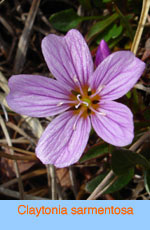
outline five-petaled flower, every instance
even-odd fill
[[[57,80],[52,79],[36,75],[16,75],[11,77],[9,81],[10,92],[7,98],[8,105],[16,112],[22,114],[34,117],[45,117],[60,114],[48,126],[41,137],[36,148],[36,153],[39,159],[45,164],[53,164],[57,167],[64,167],[72,164],[78,161],[86,146],[91,128],[91,123],[98,136],[105,141],[116,146],[125,146],[131,143],[134,135],[133,120],[132,114],[128,107],[120,103],[112,101],[121,97],[131,89],[140,77],[146,65],[142,61],[135,57],[133,53],[128,51],[119,51],[109,55],[106,43],[102,42],[98,50],[95,64],[97,67],[95,71],[90,51],[84,39],[78,30],[71,30],[63,37],[52,34],[45,37],[42,42],[42,49],[45,60],[51,72]]]

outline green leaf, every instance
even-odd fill
[[[140,154],[138,154],[129,150],[123,149],[117,149],[119,150],[115,150],[112,154],[112,168],[115,174],[120,175],[126,173],[127,171],[135,166],[136,166],[136,164],[142,165],[145,169],[148,169],[150,166],[149,162],[147,161],[145,157]]]
[[[120,190],[127,185],[132,178],[134,174],[134,169],[130,169],[126,174],[119,176],[117,180],[105,191],[105,195],[107,193],[112,193]],[[96,177],[90,181],[86,184],[86,191],[89,191],[87,192],[92,193],[94,190],[100,183],[105,177],[108,174],[106,173],[104,174],[102,174]]]
[[[126,95],[128,99],[130,99],[132,95],[131,91],[129,91]]]
[[[67,32],[69,30],[77,27],[82,21],[91,20],[99,20],[104,18],[104,16],[88,16],[84,17],[78,16],[74,10],[72,9],[69,9],[56,13],[52,15],[51,15],[50,19],[49,19],[53,27],[58,30],[63,32]]]
[[[112,39],[114,39],[118,37],[122,32],[123,28],[122,25],[118,26],[115,24],[114,25],[110,31],[109,32],[110,35]]]
[[[116,4],[115,6],[116,12],[117,12],[121,20],[121,22],[124,28],[126,28],[126,32],[128,37],[129,37],[132,41],[134,37],[134,33],[131,26],[129,20],[134,16],[132,15],[126,15],[128,16],[123,15],[123,14],[117,6]]]
[[[108,144],[104,143],[105,144],[101,144],[90,148],[80,160],[79,162],[81,163],[85,161],[90,160],[103,155],[104,154],[108,153]]]
[[[117,45],[118,45],[118,44],[123,38],[123,36],[120,36],[114,40],[112,40],[109,44],[109,48],[111,49]]]
[[[146,191],[150,194],[150,170],[146,170],[144,174],[144,182]]]
[[[92,26],[87,35],[87,39],[91,39],[92,37],[100,33],[109,26],[119,17],[117,13],[114,13],[114,14],[108,17],[107,18],[96,23]]]
[[[83,17],[79,17],[73,9],[66,9],[68,10],[64,10],[60,12],[56,13],[52,15],[51,14],[50,21],[51,23],[54,28],[58,30],[63,32],[67,32],[69,30],[73,28],[76,28],[83,19],[81,18]]]
[[[100,34],[100,37],[99,35],[97,40],[96,41],[98,45],[103,38],[106,42],[108,42],[111,40],[109,39],[115,39],[122,33],[123,29],[124,28],[120,25],[121,26],[117,26],[115,23],[113,26],[109,26],[104,32]]]

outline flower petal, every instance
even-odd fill
[[[9,79],[9,83],[8,83],[10,90],[10,92],[7,97],[7,102],[11,109],[16,112],[21,114],[30,116],[35,117],[43,117],[48,116],[55,115],[62,112],[66,110],[70,107],[68,102],[67,104],[67,102],[69,97],[68,96],[69,92],[66,86],[61,84],[57,81],[49,78],[36,75],[14,75]],[[64,104],[62,103],[65,102]]]
[[[110,50],[106,42],[104,41],[106,40],[101,40],[101,41],[97,50],[95,61],[95,66],[97,67],[109,54],[110,56]]]
[[[144,70],[145,66],[145,63],[140,60],[141,59],[136,58],[134,54],[132,52],[128,51],[118,51],[108,56],[97,68],[93,75],[93,77],[91,83],[91,87],[96,89],[101,86],[104,86],[103,89],[100,94],[101,94],[102,98],[106,100],[114,100],[119,98],[128,92],[134,85],[138,80],[142,74]]]
[[[100,114],[101,113],[97,113],[91,116],[91,119],[93,127],[98,135],[99,136],[105,141],[113,145],[118,146],[125,146],[131,143],[133,139],[134,135],[133,130],[134,130],[133,123],[133,116],[129,108],[126,106],[120,103],[112,101],[106,101],[100,103],[100,112],[104,112],[106,114],[105,116]]]
[[[80,86],[87,83],[89,78],[93,72],[93,63],[90,51],[83,37],[80,32],[74,29],[72,29],[65,35],[67,36],[62,37],[52,34],[49,35],[44,38],[42,42],[42,51],[46,62],[51,72],[57,79],[58,80],[65,82],[71,86],[73,86],[76,84],[80,84]]]
[[[38,158],[45,164],[54,164],[55,166],[60,168],[68,166],[78,161],[86,146],[88,140],[91,127],[91,125],[89,117],[86,119],[82,117],[79,118],[77,115],[73,115],[73,111],[69,111],[60,115],[53,120],[48,126],[40,139],[36,149],[36,153]]]

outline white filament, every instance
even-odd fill
[[[98,113],[99,115],[106,116],[106,113],[104,112],[100,112],[96,110],[91,107],[89,109],[95,113]]]
[[[81,99],[81,95],[79,94],[78,93],[77,98],[79,102],[75,107],[77,110],[81,104],[85,104],[88,108],[89,104],[89,103],[81,100],[80,97]]]
[[[106,85],[100,85],[97,90],[94,94],[90,96],[92,98],[101,92],[102,90],[105,86]]]
[[[59,106],[60,106],[64,104],[64,102],[60,102],[56,105]]]
[[[73,79],[76,84],[78,81],[77,77],[75,76],[74,75]]]

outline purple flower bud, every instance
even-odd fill
[[[96,67],[110,54],[110,50],[106,42],[104,41],[106,40],[101,40],[101,41],[97,50],[95,61],[95,65]]]

